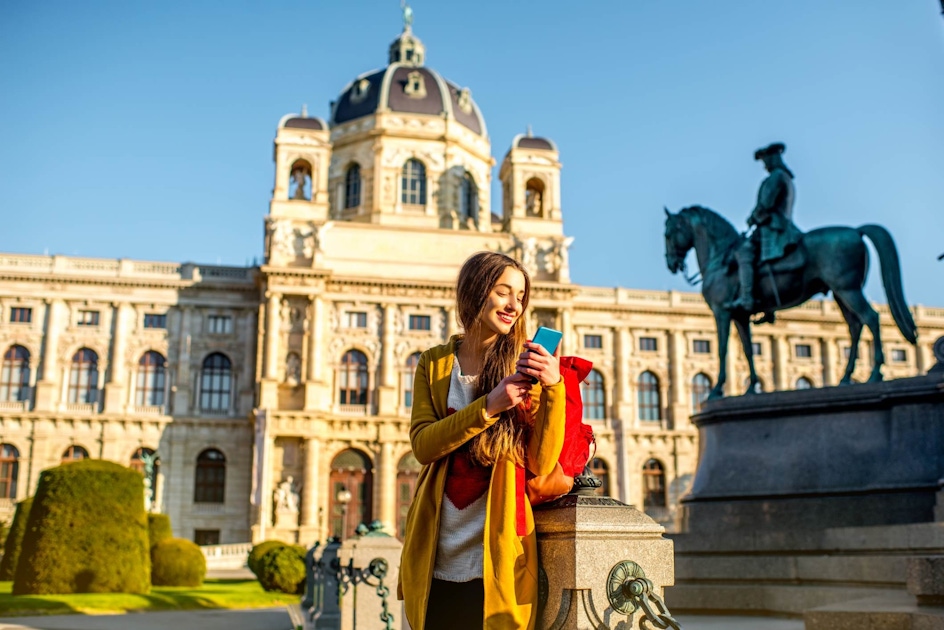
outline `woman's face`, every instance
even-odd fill
[[[524,275],[518,270],[512,267],[506,267],[496,284],[492,288],[486,301],[485,309],[481,317],[482,330],[486,339],[492,338],[498,335],[508,334],[517,320],[522,314],[522,303],[525,297],[525,284]]]

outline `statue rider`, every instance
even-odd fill
[[[735,252],[740,288],[738,297],[727,305],[729,308],[742,309],[750,313],[754,312],[755,305],[753,292],[755,271],[761,269],[764,265],[783,257],[795,249],[802,235],[801,231],[792,223],[792,211],[795,197],[794,176],[781,159],[786,146],[782,143],[774,143],[755,151],[754,160],[762,160],[769,175],[760,186],[757,203],[747,221],[749,227],[756,226],[752,234],[741,242]],[[767,316],[766,321],[773,319]]]

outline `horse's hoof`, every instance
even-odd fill
[[[884,379],[882,374],[880,373],[873,373],[870,377],[867,382],[870,383],[874,383],[883,382]]]
[[[720,399],[724,397],[723,391],[717,391],[713,389],[709,394],[706,399],[707,401]]]
[[[840,386],[850,385],[853,384],[851,377],[844,377],[839,383]]]
[[[757,392],[754,385],[752,385],[748,387],[748,388],[744,393],[744,395],[753,395],[757,394]]]

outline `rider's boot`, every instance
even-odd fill
[[[726,304],[726,307],[730,309],[741,309],[749,313],[753,312],[754,303],[753,294],[754,270],[751,264],[738,263],[738,273],[740,288],[738,298]]]

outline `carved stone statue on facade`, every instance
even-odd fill
[[[291,176],[295,187],[294,193],[292,197],[293,200],[307,200],[308,196],[306,193],[306,186],[308,182],[309,175],[307,167],[302,166],[297,166],[292,172]]]
[[[285,371],[285,382],[290,385],[295,386],[299,384],[301,380],[301,362],[298,354],[291,352],[287,357]]]
[[[278,513],[297,513],[299,508],[299,494],[296,485],[292,476],[289,476],[278,485],[274,492],[275,511]]]
[[[744,244],[750,238],[739,234],[729,222],[710,209],[694,205],[673,214],[666,209],[665,244],[666,263],[672,273],[685,272],[685,258],[689,250],[695,250],[702,281],[702,293],[714,315],[718,334],[719,374],[709,398],[721,397],[726,379],[728,338],[731,321],[736,325],[751,373],[746,393],[754,393],[758,380],[754,367],[750,327],[752,314],[764,313],[764,321],[772,321],[772,312],[799,305],[817,294],[831,292],[850,330],[851,340],[848,362],[841,383],[850,383],[855,366],[861,332],[865,325],[871,330],[873,341],[873,368],[868,382],[882,381],[881,367],[884,362],[879,317],[862,292],[868,268],[868,252],[862,238],[867,236],[878,252],[884,286],[892,316],[903,337],[913,345],[916,341],[916,328],[903,293],[897,250],[890,234],[879,225],[821,228],[799,235],[790,221],[789,211],[792,206],[792,177],[779,160],[771,159],[767,170],[782,171],[766,190],[769,179],[761,187],[758,204],[751,216],[754,222],[767,224],[775,234],[758,237],[762,263],[757,274],[742,274],[748,260],[736,266],[737,259],[755,246]],[[758,159],[782,153],[782,144],[758,151]],[[749,281],[748,293],[742,284]]]

